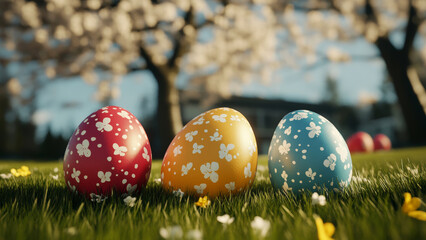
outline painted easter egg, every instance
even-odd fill
[[[98,199],[102,196],[108,196],[114,190],[124,194],[131,194],[139,190],[146,185],[150,175],[152,155],[150,145],[144,129],[136,117],[126,110],[120,107],[112,106],[107,106],[89,115],[78,127],[71,137],[67,146],[64,158],[63,167],[66,183],[71,190],[80,193],[89,197]]]
[[[387,135],[383,134],[376,134],[373,140],[374,144],[374,149],[375,151],[379,151],[382,150],[387,151],[391,149],[392,149],[392,144],[390,139]]]
[[[268,157],[268,163],[271,182],[273,186],[276,190],[292,191],[295,193],[302,191],[310,191],[314,192],[324,188],[331,189],[340,189],[349,185],[352,174],[352,161],[348,148],[344,139],[334,125],[325,118],[318,114],[307,110],[297,110],[286,115],[279,123],[275,131],[270,145]]]
[[[372,137],[368,133],[360,131],[354,134],[348,139],[347,140],[347,144],[351,153],[355,153],[359,152],[360,153],[369,153],[373,151],[374,149],[374,142]]]
[[[181,191],[187,194],[199,196],[207,195],[213,197],[238,193],[251,186],[254,180],[257,167],[257,147],[255,137],[252,129],[249,123],[243,115],[237,111],[229,108],[217,108],[201,114],[185,125],[185,126],[175,137],[168,148],[164,157],[161,169],[162,186],[169,191]]]

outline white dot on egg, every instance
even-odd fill
[[[170,180],[168,184],[169,184],[170,187],[171,185],[171,181]]]
[[[302,155],[302,159],[306,159],[306,155]]]
[[[128,128],[133,129],[133,126],[131,125],[128,126],[130,127]]]
[[[86,130],[83,130],[81,133],[81,135],[85,135],[86,134]]]
[[[294,183],[296,181],[294,179],[290,179],[292,180],[290,181]]]
[[[302,153],[306,153],[307,151],[308,150],[304,149],[303,148]]]
[[[118,159],[118,163],[121,163],[123,161],[119,160]]]
[[[168,168],[169,173],[171,170],[171,168]]]
[[[117,126],[119,126],[118,122],[116,125]]]
[[[138,168],[138,164],[135,164],[134,167],[136,170]]]
[[[320,174],[319,177],[322,177],[322,174]]]
[[[274,167],[274,172],[277,173],[277,169],[275,168]]]
[[[124,134],[122,137],[123,139],[127,139],[127,135]]]
[[[96,139],[96,137],[92,137],[91,140],[91,141],[95,141]]]
[[[300,175],[300,172],[297,172],[297,175]]]
[[[324,151],[324,148],[322,147],[320,147],[320,151]]]
[[[86,175],[84,175],[84,179],[87,179],[89,177]]]
[[[176,172],[174,172],[174,175],[176,175]]]
[[[233,157],[235,160],[237,156],[235,155]]]
[[[70,155],[74,154],[73,153],[73,151],[70,151]]]
[[[170,165],[170,162],[167,162],[167,165]]]
[[[210,123],[210,121],[206,121],[206,124]]]
[[[141,140],[142,136],[139,134],[138,135],[138,136]]]
[[[115,136],[118,136],[120,134],[116,133],[115,132]]]
[[[239,156],[239,153],[237,153],[237,156]]]
[[[206,129],[203,131],[206,133],[209,131]]]
[[[99,183],[96,183],[96,186],[99,186]]]
[[[294,135],[294,139],[297,139],[298,137],[298,135]]]
[[[307,147],[310,147],[310,144],[307,144]]]
[[[80,137],[78,137],[77,140],[80,141]]]
[[[298,149],[296,147],[295,151],[298,152]]]
[[[68,174],[68,171],[66,171],[66,174]]]
[[[296,131],[300,133],[302,131],[300,130]]]
[[[174,162],[173,165],[176,165],[176,162]]]
[[[316,186],[313,186],[313,189],[316,189]]]
[[[110,116],[113,116],[113,114],[110,114]]]
[[[111,161],[112,159],[113,158],[109,156],[108,158],[107,156],[107,161]]]
[[[201,140],[204,140],[204,138],[201,138]]]
[[[77,159],[76,163],[79,164],[79,161]]]
[[[67,166],[69,169],[70,165],[70,164],[68,164]]]
[[[301,184],[304,182],[301,180],[298,182]]]
[[[114,168],[116,167],[111,167],[112,170],[116,169]]]
[[[292,164],[295,165],[297,163],[294,161],[292,161]]]
[[[122,181],[122,185],[123,184],[127,183],[127,179],[123,179]]]
[[[131,175],[133,179],[134,178],[137,176],[134,174]]]
[[[128,171],[125,171],[124,174],[125,175],[127,176],[128,175]]]
[[[302,144],[298,144],[299,148],[301,145]]]
[[[116,129],[119,131],[121,131],[121,128]]]
[[[97,147],[100,148],[102,147],[102,144],[98,144]]]

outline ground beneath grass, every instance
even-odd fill
[[[260,233],[253,230],[250,224],[257,215],[272,223],[264,238],[271,239],[317,239],[317,231],[313,217],[317,213],[324,221],[333,223],[336,227],[335,239],[426,239],[426,223],[409,217],[402,213],[403,193],[409,192],[425,201],[426,187],[426,147],[362,155],[353,155],[353,177],[351,185],[347,191],[338,193],[332,192],[326,193],[327,202],[326,206],[312,205],[311,194],[298,195],[277,193],[273,190],[268,177],[267,156],[260,157],[255,183],[251,189],[242,195],[213,200],[211,205],[205,209],[194,206],[196,199],[187,196],[180,198],[164,192],[156,181],[160,176],[161,161],[154,161],[151,177],[147,188],[137,196],[136,205],[132,208],[125,205],[121,197],[114,196],[101,203],[95,203],[70,193],[67,188],[63,179],[61,162],[26,162],[0,161],[0,173],[10,172],[10,168],[17,168],[26,164],[32,172],[31,176],[23,178],[0,179],[0,239],[161,239],[160,231],[163,227],[163,236],[169,228],[171,236],[181,236],[186,239],[200,237],[204,239],[261,239]],[[226,214],[236,218],[232,224],[224,225],[217,221],[215,217]],[[55,167],[59,168],[59,181],[53,178]],[[420,209],[426,210],[424,203]]]

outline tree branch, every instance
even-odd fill
[[[184,28],[189,25],[194,27],[195,29],[194,22],[194,12],[192,5],[191,5],[189,9],[186,13],[184,18],[185,22],[184,26],[179,30],[178,36],[176,36],[174,43],[173,52],[172,56],[170,58],[167,63],[168,67],[170,68],[174,68],[178,67],[177,64],[177,60],[184,55],[185,51],[185,42],[184,44],[185,37]]]
[[[407,24],[405,32],[405,37],[404,44],[402,50],[403,54],[408,56],[409,53],[413,45],[414,40],[420,24],[421,22],[419,18],[416,10],[413,4],[412,0],[410,2],[409,11],[409,15],[407,20]]]

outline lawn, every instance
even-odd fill
[[[58,180],[52,179],[53,169],[57,166],[62,173],[62,162],[24,162],[0,161],[0,173],[9,172],[11,168],[18,168],[22,165],[27,165],[32,172],[32,176],[6,179],[0,179],[0,239],[161,239],[160,228],[170,228],[179,233],[179,225],[185,239],[196,237],[201,233],[203,239],[259,239],[260,234],[252,229],[250,224],[257,215],[271,222],[271,226],[265,238],[270,239],[317,239],[317,234],[313,214],[319,215],[324,221],[333,223],[336,228],[335,239],[426,239],[426,223],[409,217],[401,211],[404,191],[425,200],[426,191],[426,147],[422,147],[369,154],[353,155],[353,179],[349,189],[343,192],[328,192],[326,196],[327,202],[326,206],[312,205],[310,194],[298,195],[275,193],[269,181],[266,156],[260,157],[256,180],[251,190],[241,195],[213,200],[211,205],[205,209],[194,206],[197,199],[185,196],[181,198],[165,193],[155,179],[160,177],[161,161],[154,161],[151,177],[147,188],[137,196],[136,205],[132,208],[125,205],[121,197],[114,196],[101,203],[95,203],[68,192],[61,173]],[[216,217],[225,214],[235,217],[235,221],[228,226],[216,221]],[[426,208],[423,203],[421,210]]]

